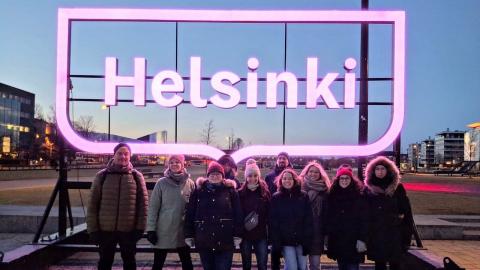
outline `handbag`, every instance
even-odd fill
[[[250,231],[254,229],[258,224],[259,220],[259,216],[257,212],[256,211],[252,211],[245,217],[244,222],[244,226],[247,231]]]

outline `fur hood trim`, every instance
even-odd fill
[[[399,170],[393,161],[383,156],[379,156],[369,162],[365,170],[365,185],[372,193],[376,194],[380,194],[384,193],[388,196],[392,197],[397,188],[400,183],[401,178]],[[383,192],[383,189],[377,186],[373,185],[371,181],[374,176],[375,172],[375,167],[378,165],[382,165],[386,167],[387,171],[393,178],[392,182]]]
[[[226,187],[230,187],[236,189],[237,187],[235,180],[225,179],[224,178],[223,183]],[[202,186],[208,179],[204,177],[199,177],[198,179],[197,177],[196,183],[197,189],[201,189]]]

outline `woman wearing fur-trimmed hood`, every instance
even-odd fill
[[[386,269],[387,261],[392,269],[399,269],[399,266],[402,254],[407,250],[411,239],[413,221],[410,203],[405,189],[400,181],[400,174],[398,169],[392,161],[385,157],[379,156],[369,162],[365,171],[365,188],[364,192],[368,207],[368,215],[369,233],[367,243],[367,255],[369,259],[375,261],[375,270]]]

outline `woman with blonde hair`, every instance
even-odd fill
[[[300,175],[300,179],[302,180],[302,189],[308,196],[311,205],[313,217],[313,234],[312,247],[309,256],[309,270],[317,270],[321,269],[320,260],[324,245],[324,234],[322,226],[325,219],[325,206],[329,189],[331,185],[329,177],[321,165],[315,161],[311,161],[305,166]]]

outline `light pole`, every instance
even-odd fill
[[[110,124],[111,114],[110,106],[105,104],[103,104],[101,108],[102,108],[102,110],[108,109],[108,141],[112,140],[111,139],[110,136],[111,138],[111,128]]]

